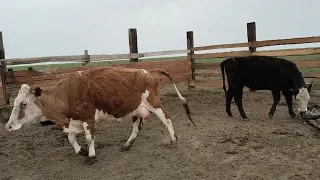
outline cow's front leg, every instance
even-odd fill
[[[137,136],[142,128],[142,118],[135,116],[133,118],[132,116],[133,124],[133,128],[132,133],[127,141],[120,149],[121,152],[129,150],[132,146]]]
[[[70,132],[68,135],[68,139],[70,144],[71,144],[74,149],[75,153],[76,153],[82,156],[88,156],[88,152],[87,149],[81,147],[78,143],[76,137],[76,133]]]
[[[288,107],[289,113],[293,119],[294,117],[295,119],[296,115],[292,107],[292,95],[291,91],[287,90],[283,90],[283,94],[285,97],[286,102]]]
[[[94,128],[96,128],[92,125],[87,124],[89,123],[84,122],[83,124],[83,128],[84,128],[86,142],[88,146],[88,157],[86,161],[85,160],[85,164],[90,165],[94,164],[96,160],[96,157],[94,143],[95,138],[94,133]]]
[[[273,100],[274,101],[272,107],[270,108],[269,115],[268,113],[269,118],[272,118],[275,112],[276,108],[276,107],[280,101],[280,91],[278,90],[272,90]]]

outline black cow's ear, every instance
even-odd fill
[[[42,89],[38,87],[36,87],[34,93],[35,96],[37,97],[41,96],[42,92]]]

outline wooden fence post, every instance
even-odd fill
[[[252,52],[256,52],[256,48],[251,46],[253,46],[253,45],[256,40],[256,27],[255,22],[250,22],[248,23],[247,24],[247,36],[248,42],[252,43],[251,44],[249,48],[249,51]]]
[[[195,74],[194,61],[193,57],[194,53],[193,49],[194,47],[194,42],[193,31],[187,31],[187,49],[191,51],[188,54],[188,58],[191,62],[191,81],[188,86],[190,87],[188,88],[194,88],[196,87],[195,82],[193,82],[195,79]]]
[[[82,63],[82,66],[86,66],[90,61],[90,57],[88,53],[88,50],[84,50],[84,56],[86,56],[85,62]]]
[[[5,79],[6,66],[5,62],[1,61],[0,66],[0,72],[2,88],[3,95],[3,99],[4,105],[8,105],[10,104],[7,93],[6,92],[6,77]],[[0,33],[0,59],[5,59],[5,53],[3,41],[3,36],[1,30]]]
[[[138,53],[137,37],[137,30],[135,29],[129,29],[129,42],[130,54],[133,53]],[[138,58],[130,58],[130,62],[137,62],[139,61]]]

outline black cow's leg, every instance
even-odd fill
[[[248,119],[245,112],[244,111],[242,103],[243,89],[243,85],[242,87],[236,90],[235,90],[234,94],[234,98],[240,114],[243,119],[243,120],[248,121]]]
[[[229,117],[233,117],[233,116],[231,112],[231,102],[234,96],[234,93],[232,89],[230,88],[229,88],[226,94],[226,113],[227,113]]]
[[[276,108],[276,107],[278,104],[280,100],[280,90],[272,90],[273,100],[274,101],[272,107],[271,106],[268,116],[269,114],[269,118],[272,118],[275,112]]]
[[[289,113],[292,117],[293,118],[297,117],[296,116],[296,115],[293,110],[292,105],[292,92],[290,91],[283,91],[283,94],[285,97],[286,102],[288,107]]]

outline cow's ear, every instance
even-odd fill
[[[42,89],[38,87],[36,87],[34,93],[35,96],[37,97],[41,96],[42,92]]]

